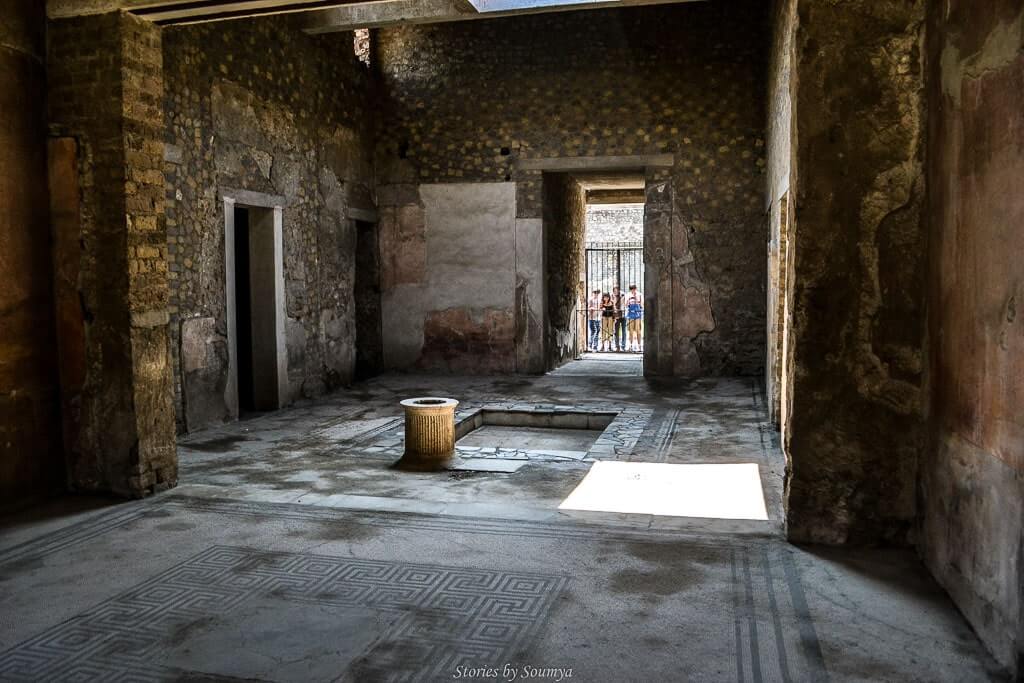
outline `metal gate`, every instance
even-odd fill
[[[614,287],[618,286],[623,294],[627,293],[630,285],[635,285],[642,291],[644,284],[644,269],[642,243],[588,243],[585,248],[586,290],[587,297],[595,290],[611,294]]]

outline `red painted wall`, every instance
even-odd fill
[[[930,442],[922,463],[921,498],[923,511],[921,545],[925,560],[999,660],[1018,671],[1024,661],[1024,404],[1024,6],[1017,0],[951,0],[932,4],[928,27],[930,248],[929,347]]]
[[[53,314],[49,215],[48,211],[44,47],[45,35],[44,3],[33,0],[6,2],[0,14],[0,121],[0,313],[0,510],[34,495],[63,487],[64,477],[58,410],[58,391]]]

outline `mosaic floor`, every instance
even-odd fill
[[[48,511],[5,530],[0,545],[0,613],[18,617],[0,620],[0,681],[381,681],[508,680],[505,666],[519,673],[563,670],[563,680],[617,683],[636,681],[949,681],[1000,680],[967,625],[909,553],[875,551],[807,551],[773,539],[694,535],[678,530],[632,529],[577,522],[546,523],[401,513],[361,512],[319,506],[195,498],[173,493],[56,519]],[[554,672],[534,679],[556,680]]]
[[[998,673],[963,619],[910,553],[878,550],[838,551],[792,547],[781,538],[782,460],[765,417],[759,385],[745,378],[662,385],[633,377],[577,376],[478,378],[387,376],[321,401],[182,438],[180,487],[145,500],[116,503],[74,497],[6,521],[0,532],[0,630],[0,681],[495,681],[528,680],[624,683],[632,681],[1000,681]],[[462,400],[462,418],[488,406],[520,409],[544,416],[612,412],[615,416],[579,459],[479,451],[481,460],[519,463],[515,472],[403,473],[390,467],[401,451],[399,398],[443,394]],[[557,509],[598,460],[610,464],[737,464],[756,469],[768,511],[768,521],[711,519]]]

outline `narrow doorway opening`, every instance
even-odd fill
[[[381,290],[381,270],[377,224],[365,221],[355,220],[356,232],[355,273],[354,295],[356,330],[356,350],[355,379],[360,380],[367,379],[381,373],[383,366],[383,344]]]
[[[238,393],[239,409],[241,413],[253,412],[256,410],[253,379],[252,318],[252,304],[249,233],[249,209],[242,207],[235,207],[235,280]]]
[[[282,345],[278,307],[281,301],[278,233],[274,209],[235,205],[233,212],[233,289],[235,369],[237,380],[238,407],[240,415],[278,409],[281,404],[280,368]]]

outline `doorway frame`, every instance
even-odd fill
[[[244,208],[264,212],[264,219],[271,216],[273,235],[274,289],[274,332],[277,384],[274,408],[279,409],[287,403],[288,369],[286,330],[286,309],[283,252],[283,219],[284,197],[244,190],[225,189],[221,191],[224,214],[225,300],[228,347],[228,374],[225,390],[225,403],[232,418],[238,419],[240,413],[238,387],[237,306],[235,248],[235,208]]]
[[[544,157],[518,160],[515,171],[540,175],[541,191],[543,196],[546,174],[564,173],[570,176],[607,173],[636,173],[644,178],[643,260],[645,275],[642,292],[644,296],[643,351],[642,355],[643,377],[664,375],[672,376],[672,372],[665,373],[659,361],[659,345],[661,326],[671,329],[671,274],[669,258],[672,241],[671,235],[673,200],[669,173],[675,166],[675,155],[670,153],[632,155]],[[550,361],[548,332],[549,324],[549,301],[544,295],[542,343],[545,373],[557,368],[559,364],[552,365]],[[668,208],[668,223],[667,244],[655,246],[666,240],[652,240],[655,224],[664,221],[665,215],[654,216],[651,210],[652,203],[657,205],[661,214]],[[542,280],[547,281],[550,268],[546,246],[550,227],[546,219],[542,218],[542,240],[545,245],[542,265],[543,271]],[[669,313],[667,320],[659,318],[658,294],[667,287],[669,295],[666,308]],[[663,205],[658,201],[665,193],[668,199]],[[670,361],[673,350],[669,349],[668,354]],[[662,278],[669,281],[663,284]]]

